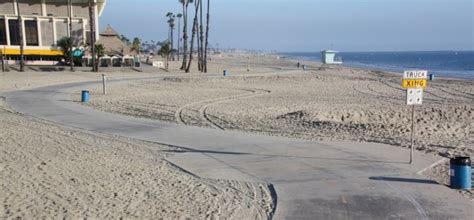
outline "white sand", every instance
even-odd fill
[[[28,219],[49,218],[173,218],[216,218],[220,217],[254,219],[267,219],[273,209],[273,203],[267,184],[235,182],[237,181],[203,179],[185,172],[166,161],[166,150],[173,150],[168,147],[145,142],[91,133],[75,129],[66,128],[18,114],[6,107],[3,98],[0,98],[0,196],[2,203],[0,210],[0,218],[14,218],[19,217]],[[95,80],[101,75],[90,73],[7,73],[2,75],[0,91],[11,91],[17,89],[25,89],[59,83]],[[118,73],[111,76],[117,78],[144,76],[149,75],[132,73],[126,74]]]

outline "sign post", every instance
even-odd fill
[[[423,70],[409,70],[404,72],[402,83],[403,88],[407,89],[407,105],[412,106],[411,119],[412,124],[411,125],[411,137],[410,164],[413,164],[414,144],[414,132],[415,126],[414,122],[415,118],[415,105],[422,105],[423,95],[423,89],[427,87],[427,78],[428,72]]]

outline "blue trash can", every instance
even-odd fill
[[[430,74],[429,77],[429,78],[430,81],[434,81],[435,77],[435,75],[434,74]]]
[[[456,189],[460,189],[471,190],[472,184],[471,175],[472,171],[471,166],[471,159],[468,157],[457,157],[455,158],[450,160],[450,184],[451,188]]]
[[[228,76],[228,71],[226,70],[223,71],[223,76]]]
[[[84,103],[88,103],[90,99],[90,95],[89,91],[85,90],[83,91],[82,92],[82,96],[81,101]]]

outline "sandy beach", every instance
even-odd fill
[[[385,143],[407,148],[410,142],[409,119],[410,108],[405,105],[405,94],[400,85],[400,75],[343,67],[323,67],[317,62],[303,62],[310,67],[305,71],[297,68],[294,60],[278,59],[276,55],[261,56],[240,54],[213,56],[210,74],[183,74],[178,71],[178,62],[172,63],[169,72],[157,71],[106,73],[109,80],[128,79],[132,80],[109,84],[108,94],[104,97],[100,85],[90,91],[93,98],[88,106],[102,111],[175,123],[226,130],[235,130],[314,140],[350,140]],[[0,176],[2,180],[0,193],[3,203],[0,216],[7,218],[19,217],[34,218],[48,217],[135,218],[151,217],[176,218],[206,218],[217,217],[267,219],[274,209],[270,191],[267,184],[203,179],[183,171],[166,160],[172,147],[63,127],[16,113],[6,106],[3,98],[0,102],[1,137],[1,162]],[[474,89],[471,82],[451,79],[437,79],[428,85],[424,105],[416,108],[416,126],[415,141],[417,153],[437,154],[447,158],[459,155],[473,155],[473,103]],[[19,73],[2,73],[1,92],[22,90],[56,84],[100,80],[101,74],[82,72],[37,72]],[[443,163],[422,173],[443,184],[447,183],[447,164]],[[157,80],[140,80],[135,78],[162,76]],[[221,73],[224,68],[230,72],[230,77],[223,77]],[[79,100],[79,91],[72,96]],[[469,199],[473,194],[464,192]]]
[[[186,172],[166,161],[166,156],[175,148],[146,142],[88,132],[76,129],[66,128],[44,121],[19,114],[10,109],[3,98],[0,101],[0,151],[0,170],[2,207],[0,209],[0,218],[102,218],[203,218],[217,218],[221,217],[263,219],[267,219],[274,209],[271,194],[266,184],[204,179]],[[11,72],[2,74],[1,91],[5,92],[63,83],[95,80],[100,79],[100,74],[92,73],[71,73],[67,72],[49,73],[21,73]],[[118,79],[155,76],[157,74],[135,73],[114,73],[112,79]]]
[[[168,77],[158,80],[135,81],[127,84],[112,85],[107,96],[98,95],[91,103],[91,107],[109,112],[198,126],[254,132],[315,140],[352,140],[384,143],[406,147],[410,145],[411,108],[406,105],[406,95],[401,85],[401,75],[344,67],[334,67],[320,68],[321,64],[308,62],[310,69],[306,71],[296,68],[295,61],[278,59],[274,56],[253,56],[252,60],[260,62],[251,64],[255,70],[246,71],[246,55],[235,55],[213,59],[213,72],[219,72],[224,69],[230,69],[230,77],[215,76],[201,77],[192,76],[188,77]],[[415,108],[415,141],[416,149],[423,152],[438,154],[445,157],[473,153],[474,136],[472,129],[474,122],[474,88],[470,80],[438,79],[430,82],[424,97],[424,104]],[[91,93],[100,94],[102,88],[98,88]]]
[[[473,219],[474,143],[474,76],[473,1],[313,1],[227,1],[197,0],[164,1],[60,0],[0,0],[0,219],[237,219],[278,220],[285,219]]]

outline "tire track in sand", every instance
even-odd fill
[[[212,105],[219,104],[236,100],[252,98],[264,95],[269,94],[272,92],[268,90],[255,89],[251,89],[253,90],[245,90],[253,93],[248,95],[247,95],[236,98],[232,98],[218,101],[210,103],[201,107],[199,111],[202,119],[207,122],[207,124],[217,129],[225,130],[225,128],[217,123],[218,122],[213,121],[210,116],[207,112],[208,107]],[[224,119],[218,118],[222,121]],[[226,121],[225,121],[225,122],[229,123]]]
[[[453,89],[448,88],[443,86],[444,87],[437,88],[443,92],[448,94],[454,97],[463,99],[472,100],[474,99],[474,95],[464,92]],[[452,91],[449,91],[450,90]]]
[[[198,110],[201,120],[212,127],[219,129],[224,130],[223,126],[219,125],[219,123],[213,121],[210,115],[206,112],[209,106],[212,105],[231,101],[240,99],[251,98],[270,93],[271,91],[266,90],[254,89],[239,89],[246,92],[250,92],[250,94],[242,94],[231,96],[218,98],[214,99],[204,100],[187,104],[179,108],[175,113],[175,117],[177,122],[180,124],[188,125],[187,124],[184,118],[185,114],[182,112],[187,109],[195,111],[197,110],[191,108],[194,106],[204,105]],[[226,123],[230,123],[220,118],[215,117]]]

